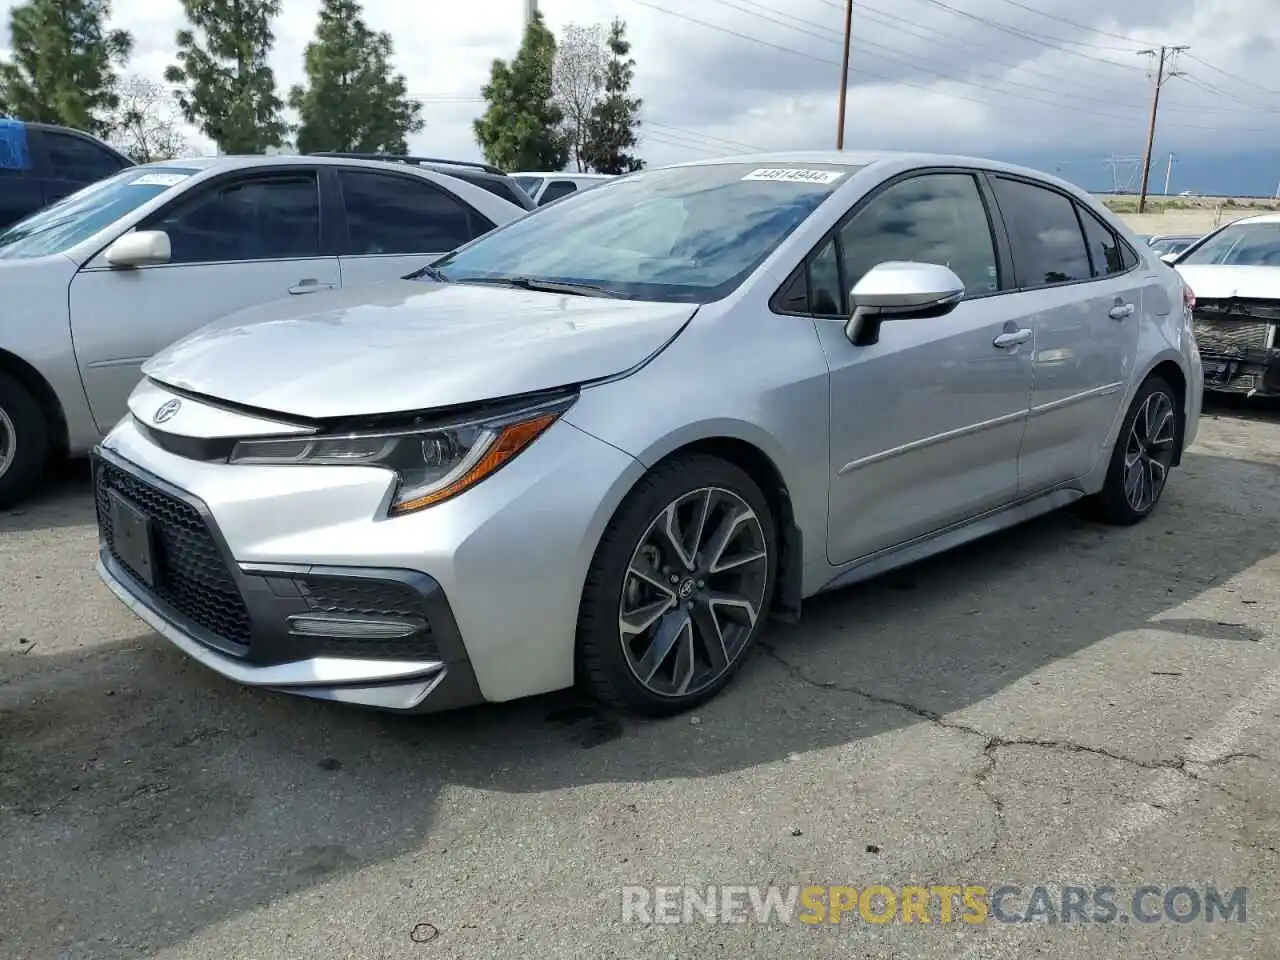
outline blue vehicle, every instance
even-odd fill
[[[136,163],[93,135],[53,124],[31,123],[0,117],[0,230],[63,197]]]

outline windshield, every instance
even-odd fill
[[[1209,237],[1179,261],[1179,265],[1213,265],[1280,266],[1280,222],[1231,224]]]
[[[26,259],[65,252],[153,198],[174,188],[198,171],[190,168],[163,166],[159,167],[131,167],[103,180],[95,182],[16,223],[0,234],[0,259]]]
[[[519,187],[531,196],[535,193],[537,188],[541,181],[540,177],[520,176],[513,178]]]
[[[469,243],[434,263],[443,280],[458,282],[534,281],[591,285],[628,299],[703,303],[727,296],[859,167],[824,164],[802,166],[782,164],[764,169],[756,164],[728,163],[659,169],[625,176],[576,195],[572,203],[551,204]]]

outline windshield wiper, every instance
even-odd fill
[[[543,279],[525,276],[512,277],[485,277],[469,278],[455,282],[510,286],[526,290],[582,296],[613,298],[620,298],[621,295],[602,286],[574,281]]]
[[[435,266],[429,264],[403,277],[402,279],[411,280],[415,280],[425,278],[438,282],[449,282],[442,272]]]

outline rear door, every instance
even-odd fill
[[[125,269],[111,268],[97,255],[75,276],[70,289],[71,322],[76,354],[96,424],[105,432],[126,412],[126,399],[140,378],[140,366],[148,357],[201,326],[230,313],[261,303],[338,287],[341,278],[338,261],[322,221],[318,177],[315,169],[274,167],[256,171],[240,171],[192,188],[136,225],[138,230],[165,230],[173,250],[170,263]]]
[[[495,227],[494,223],[458,197],[426,179],[414,175],[344,167],[335,171],[345,229],[340,255],[341,281],[344,287],[399,278]]]
[[[131,165],[127,159],[107,149],[92,139],[72,132],[47,129],[35,130],[37,147],[44,159],[46,173],[43,183],[43,197],[46,205]]]
[[[1002,174],[991,176],[995,196],[1011,236],[1018,291],[1011,296],[1027,314],[1034,333],[1033,384],[1030,412],[1019,458],[1019,496],[1029,496],[1081,476],[1092,468],[1122,403],[1136,357],[1139,310],[1143,309],[1144,272],[1111,228],[1067,194],[1047,184]],[[1170,305],[1152,301],[1148,306],[1168,312]]]

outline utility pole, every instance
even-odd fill
[[[842,67],[838,106],[837,137],[836,142],[837,150],[844,150],[846,105],[850,54],[853,0],[847,0],[846,5],[843,42],[843,50]]]
[[[1169,153],[1163,192],[1165,196],[1169,196],[1172,169],[1175,157],[1174,152]]]
[[[1172,68],[1178,54],[1190,48],[1186,45],[1170,46],[1162,45],[1158,50],[1150,49],[1139,51],[1139,55],[1149,56],[1157,60],[1156,74],[1146,149],[1144,156],[1141,188],[1137,212],[1141,214],[1145,209],[1160,96],[1162,86],[1167,80],[1182,75]]]
[[[525,0],[525,4],[524,25],[526,29],[532,24],[536,17],[538,12],[538,5],[537,0]]]

